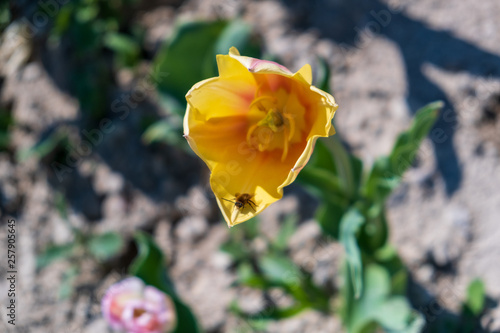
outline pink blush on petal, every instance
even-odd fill
[[[260,66],[264,67],[266,64],[269,65],[278,67],[284,71],[289,74],[293,74],[289,69],[282,65],[272,61],[266,60],[256,59],[252,59],[252,62],[250,63],[250,67],[248,68],[250,72],[254,72],[258,71]]]

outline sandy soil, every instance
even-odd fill
[[[418,160],[405,176],[404,181],[389,202],[389,217],[393,240],[410,270],[413,282],[410,293],[417,309],[437,300],[445,312],[457,310],[468,282],[479,276],[485,281],[491,305],[483,324],[488,331],[500,330],[500,281],[500,233],[500,162],[500,3],[496,0],[420,0],[371,0],[255,1],[189,0],[175,8],[160,0],[137,14],[136,20],[147,28],[147,45],[153,52],[171,31],[174,19],[232,17],[239,15],[261,34],[266,51],[276,55],[293,71],[306,62],[316,64],[316,56],[325,57],[332,69],[331,87],[340,107],[335,120],[339,135],[368,165],[378,156],[388,152],[397,134],[407,126],[417,108],[437,99],[445,101],[446,107],[438,124],[419,152]],[[229,270],[230,259],[218,248],[229,235],[207,186],[207,172],[199,159],[163,145],[146,146],[141,140],[141,114],[162,115],[153,92],[148,99],[132,108],[125,118],[112,117],[114,129],[60,181],[50,166],[34,159],[18,164],[12,152],[0,153],[0,209],[2,221],[12,215],[18,222],[19,298],[18,325],[15,331],[5,325],[0,331],[41,333],[50,332],[86,333],[107,332],[105,322],[100,318],[99,300],[106,287],[121,277],[132,254],[128,251],[104,268],[91,261],[83,263],[83,274],[75,280],[76,292],[68,301],[58,299],[58,287],[69,264],[58,262],[41,271],[36,270],[36,254],[48,244],[71,241],[72,234],[55,207],[56,193],[63,193],[68,199],[70,224],[98,232],[116,230],[129,237],[137,229],[151,230],[169,258],[172,276],[182,296],[194,309],[207,332],[245,332],[246,326],[227,312],[226,307],[236,296],[249,308],[258,309],[263,303],[262,294],[243,288],[233,288],[234,274]],[[64,124],[69,130],[78,132],[79,113],[77,100],[58,85],[58,64],[64,63],[64,54],[40,49],[24,39],[16,39],[13,46],[4,41],[0,49],[1,105],[12,106],[14,121],[12,148],[17,151],[32,146],[56,124]],[[326,284],[335,283],[334,274],[342,252],[337,244],[324,245],[311,213],[299,206],[299,202],[314,203],[298,186],[290,186],[284,198],[262,215],[268,233],[276,228],[280,214],[296,211],[302,215],[300,230],[292,241],[292,255],[297,262],[309,257],[317,258],[311,268],[317,281]],[[308,311],[296,318],[271,325],[268,332],[341,332],[339,320]],[[130,79],[130,73],[121,72],[116,79],[112,100],[131,94],[138,79]],[[7,290],[4,270],[0,274],[0,290]],[[3,249],[7,229],[0,228]],[[144,62],[144,74],[150,64]]]

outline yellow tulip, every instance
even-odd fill
[[[194,85],[186,96],[188,104],[184,120],[184,135],[192,149],[207,165],[211,171],[210,184],[223,215],[230,227],[254,217],[283,196],[283,188],[293,182],[310,157],[318,137],[327,137],[335,133],[331,122],[338,106],[331,95],[313,86],[311,67],[307,64],[295,73],[274,62],[241,56],[235,47],[229,50],[229,55],[217,55],[217,61],[219,76],[202,81]]]

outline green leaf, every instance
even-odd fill
[[[167,292],[170,295],[176,295],[171,281],[167,278],[167,269],[165,265],[163,254],[159,248],[154,242],[152,238],[147,234],[143,232],[137,232],[134,237],[138,248],[138,255],[129,267],[129,273],[142,279],[147,284],[152,285]]]
[[[334,161],[334,157],[332,153],[325,143],[328,139],[319,138],[317,141],[312,155],[308,163],[305,168],[312,167],[323,169],[329,171],[335,175],[338,175],[337,169],[336,165]]]
[[[359,212],[357,208],[352,207],[343,217],[340,224],[340,241],[343,245],[346,252],[347,261],[354,290],[355,297],[357,298],[361,295],[362,289],[362,262],[360,250],[357,242],[356,235],[359,229],[365,222],[364,216]]]
[[[411,306],[405,296],[395,296],[391,295],[391,280],[389,272],[383,266],[375,264],[370,264],[366,266],[364,274],[364,290],[362,296],[358,299],[348,298],[343,314],[348,333],[363,333],[374,332],[383,328],[383,332],[398,333],[415,333],[420,332],[425,322],[422,316],[412,310]]]
[[[388,224],[386,219],[385,212],[381,206],[376,204],[370,208],[372,208],[374,216],[370,216],[370,211],[368,214],[368,219],[363,228],[359,238],[359,243],[362,244],[362,248],[365,252],[372,253],[376,251],[387,243],[388,233]]]
[[[229,311],[240,317],[240,320],[237,321],[237,325],[232,332],[243,333],[250,333],[263,332],[267,332],[267,327],[271,321],[264,319],[256,318],[258,319],[247,318],[247,314],[242,310],[241,310],[236,301],[233,301],[229,307]]]
[[[242,260],[247,259],[250,257],[250,253],[246,247],[242,244],[231,240],[221,245],[221,251],[228,253],[232,257],[233,261],[237,262]]]
[[[187,141],[183,138],[182,129],[182,125],[178,122],[176,118],[171,116],[171,117],[159,121],[153,124],[148,127],[143,135],[143,140],[148,144],[155,142],[163,142],[183,149],[188,147]]]
[[[179,100],[172,96],[167,93],[159,91],[159,102],[166,115],[172,116],[176,116],[172,121],[180,126],[177,127],[182,128],[182,121],[186,108],[186,100]]]
[[[335,202],[329,200],[325,200],[316,211],[315,218],[321,226],[323,233],[337,240],[340,238],[339,232],[340,230],[340,224],[345,211],[344,207]]]
[[[326,192],[335,197],[336,200],[353,201],[357,198],[360,184],[363,174],[363,164],[360,159],[349,153],[344,146],[339,140],[336,135],[327,139],[323,140],[317,142],[311,160],[299,174],[298,180],[305,184],[311,184],[311,187],[318,187],[321,191],[320,193],[312,191],[314,195],[319,195],[324,196]]]
[[[374,164],[365,186],[364,191],[366,196],[377,202],[384,202],[386,197],[398,186],[401,178],[405,171],[411,166],[423,140],[425,138],[437,119],[439,109],[443,106],[443,102],[434,102],[424,107],[417,112],[410,128],[406,131],[400,134],[389,156],[377,159]]]
[[[313,192],[315,188],[316,189],[322,191],[316,195],[320,195],[324,193],[328,193],[332,196],[336,196],[340,200],[343,194],[343,189],[341,185],[340,181],[332,172],[332,171],[312,166],[304,168],[299,175],[301,182],[308,186],[313,187]]]
[[[43,268],[49,265],[56,260],[66,259],[73,255],[73,252],[76,246],[76,243],[68,243],[60,245],[52,245],[47,247],[42,253],[37,256],[37,268]]]
[[[405,172],[412,163],[423,139],[425,138],[435,122],[438,116],[438,112],[443,106],[443,102],[434,102],[417,111],[417,112],[411,126],[407,131],[400,134],[396,142],[390,155],[390,160],[396,174],[400,176]]]
[[[65,221],[68,221],[68,204],[65,197],[61,192],[57,191],[54,195],[54,205],[62,219]]]
[[[251,241],[258,237],[260,234],[260,221],[258,217],[254,217],[244,223],[239,225],[238,228],[232,228],[229,230],[231,241],[236,242],[239,246],[244,247],[244,243]]]
[[[85,23],[90,22],[96,19],[99,13],[100,7],[96,4],[89,4],[82,6],[78,7],[77,11],[76,12],[76,17],[77,21],[81,23]]]
[[[114,32],[108,32],[105,36],[103,41],[105,46],[114,51],[118,53],[133,54],[137,54],[140,48],[136,41],[129,36],[125,34]]]
[[[252,26],[249,24],[240,20],[233,20],[228,23],[218,38],[214,46],[214,53],[213,55],[214,59],[217,54],[227,54],[231,47],[236,47],[239,51],[241,55],[258,58],[260,58],[260,47],[256,40],[252,39]]]
[[[184,103],[181,103],[173,97],[166,94],[159,93],[159,101],[168,118],[162,119],[148,126],[142,137],[146,144],[150,144],[154,142],[162,142],[179,148],[189,153],[193,153],[183,135],[183,130],[182,117],[184,114],[186,107]]]
[[[10,135],[9,131],[10,127],[13,123],[13,119],[11,111],[0,107],[0,151],[6,150],[8,148],[10,141]]]
[[[282,285],[278,285],[277,283],[267,280],[261,276],[252,271],[252,274],[247,274],[249,273],[248,269],[247,271],[237,272],[242,274],[243,275],[239,276],[238,283],[248,287],[257,289],[262,290],[264,291],[274,287],[282,287]]]
[[[390,283],[388,274],[381,266],[375,265],[369,265],[365,267],[363,279],[364,279],[364,291],[358,299],[354,297],[353,286],[348,280],[344,282],[344,286],[343,291],[345,303],[343,305],[341,314],[342,314],[344,324],[350,333],[355,333],[374,332],[374,328],[378,327],[373,315],[374,309],[379,306],[387,296],[390,290]],[[352,278],[351,270],[347,267],[344,271],[347,279]]]
[[[100,260],[107,260],[111,258],[117,254],[123,249],[124,245],[124,241],[121,235],[117,233],[112,232],[108,232],[103,234],[91,236],[87,244],[89,252],[95,257]]]
[[[0,32],[2,32],[8,25],[10,21],[10,17],[9,2],[2,2],[0,5]]]
[[[340,199],[346,196],[345,189],[345,183],[340,179],[338,167],[343,168],[341,160],[349,155],[340,144],[338,148],[335,143],[329,142],[337,139],[331,138],[327,140],[318,140],[310,160],[306,166],[299,174],[298,181],[305,185],[310,192],[314,195],[321,197],[327,193]],[[334,154],[336,149],[342,149],[340,158]],[[347,167],[351,168],[349,161]]]
[[[3,151],[7,149],[9,145],[10,141],[10,136],[8,132],[6,132],[0,131],[0,151]]]
[[[324,91],[329,92],[330,92],[330,83],[329,85],[331,71],[326,59],[322,58],[323,57],[318,57],[317,64],[316,78],[314,84],[315,86]]]
[[[358,194],[360,184],[362,179],[363,165],[361,160],[348,152],[338,138],[333,136],[333,140],[328,141],[331,150],[334,157],[338,172],[338,178],[344,181],[344,191],[348,197],[354,200]]]
[[[279,251],[285,251],[287,247],[289,240],[296,230],[298,221],[298,216],[295,214],[289,214],[284,220],[281,226],[277,236],[273,243],[274,247]]]
[[[400,181],[400,177],[396,175],[393,171],[388,157],[378,157],[375,161],[368,179],[366,183],[365,190],[366,195],[370,198],[375,202],[384,203],[387,196],[398,186]]]
[[[190,88],[196,83],[206,78],[216,76],[215,67],[214,47],[221,33],[228,23],[224,21],[205,22],[199,21],[194,21],[180,24],[176,27],[172,38],[162,47],[154,61],[154,77],[160,93],[169,95],[176,99],[180,103],[185,104],[185,95]]]
[[[258,321],[281,320],[286,319],[295,316],[307,308],[307,307],[301,304],[298,304],[287,307],[283,307],[269,306],[257,313],[248,314],[241,310],[237,304],[233,303],[230,308],[231,311],[240,317],[246,320],[251,321]],[[257,326],[252,328],[257,329]]]
[[[245,223],[238,226],[238,228],[231,228],[229,231],[230,239],[221,246],[221,250],[231,255],[236,263],[237,262],[245,260],[250,260],[252,255],[250,248],[250,242],[254,239],[260,234],[259,225],[259,220],[256,216]]]
[[[124,66],[132,66],[136,64],[139,58],[141,49],[139,44],[130,36],[125,34],[114,32],[108,32],[105,36],[103,42],[105,46],[112,50],[116,53],[119,65]]]
[[[260,230],[260,221],[258,217],[254,217],[249,220],[243,224],[240,224],[238,228],[231,228],[230,231],[232,235],[238,235],[239,232],[239,234],[238,238],[243,239],[249,240],[253,240],[261,235]]]
[[[386,242],[384,246],[377,249],[373,255],[373,259],[379,264],[385,268],[390,275],[391,279],[391,293],[394,295],[406,295],[407,290],[408,278],[408,273],[407,269],[404,265],[397,253],[397,250],[393,246]]]
[[[17,158],[19,162],[23,162],[36,155],[38,158],[42,158],[46,156],[52,152],[59,145],[64,141],[67,140],[67,134],[61,131],[56,131],[47,137],[41,140],[35,145],[32,147],[18,151]]]
[[[241,283],[245,284],[245,281],[249,281],[254,278],[255,274],[251,264],[247,262],[246,262],[237,266],[237,273],[238,279]]]
[[[424,318],[423,315],[415,311],[412,311],[409,316],[406,320],[406,327],[400,330],[387,330],[387,332],[392,333],[419,333],[423,332],[426,323]]]
[[[138,254],[136,258],[129,268],[129,273],[142,279],[146,284],[151,285],[163,291],[171,297],[176,307],[177,321],[177,326],[173,332],[176,333],[197,333],[201,332],[199,326],[195,317],[191,310],[180,300],[175,291],[173,285],[168,276],[167,269],[162,252],[149,235],[143,232],[136,232],[135,237],[138,249]]]
[[[298,181],[305,186],[308,191],[322,200],[322,204],[316,213],[316,218],[320,224],[324,232],[333,238],[338,239],[339,226],[340,220],[344,213],[355,200],[357,198],[362,175],[362,162],[348,152],[337,138],[334,137],[327,140],[318,141],[310,162],[306,166],[300,173],[298,177]]]
[[[285,285],[295,285],[299,284],[302,274],[298,266],[285,256],[281,256],[274,254],[269,254],[264,256],[260,259],[258,263],[264,277],[268,280],[274,283]]]
[[[74,265],[73,265],[65,272],[64,272],[61,283],[59,287],[59,298],[61,299],[65,299],[69,298],[72,294],[74,290],[74,282],[80,273],[78,266]]]
[[[377,321],[384,327],[400,332],[407,327],[407,319],[411,317],[412,312],[411,308],[406,297],[400,296],[395,296],[389,298],[380,305],[375,312],[374,316]]]
[[[197,322],[197,320],[192,311],[189,307],[188,307],[181,301],[177,298],[173,298],[176,309],[177,325],[175,329],[172,333],[200,333],[201,331]]]
[[[51,31],[51,34],[56,37],[60,37],[63,33],[67,31],[70,26],[73,14],[75,8],[74,3],[68,3],[68,4],[60,8],[59,12],[54,21],[53,27]]]
[[[467,291],[467,297],[465,305],[470,309],[474,316],[478,316],[482,313],[485,303],[485,288],[484,284],[481,279],[474,279],[469,285]]]
[[[154,77],[158,85],[159,94],[165,98],[171,98],[184,107],[174,109],[182,116],[185,109],[185,95],[192,86],[198,82],[208,78],[217,76],[216,54],[227,54],[231,46],[237,47],[243,56],[260,57],[260,46],[252,36],[251,25],[238,20],[233,21],[195,21],[187,22],[177,25],[173,36],[161,49],[154,61]]]

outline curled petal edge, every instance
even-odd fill
[[[235,47],[231,47],[229,51],[229,56],[239,61],[243,66],[247,68],[249,72],[259,74],[276,74],[281,75],[286,77],[295,78],[300,80],[310,85],[312,84],[312,73],[311,66],[308,64],[305,65],[295,73],[291,72],[289,69],[284,66],[272,61],[253,58],[245,56],[241,56],[239,52]]]

